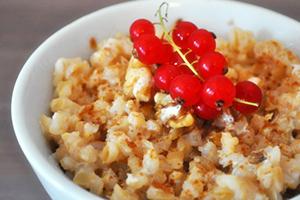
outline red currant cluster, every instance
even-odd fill
[[[207,120],[212,120],[221,114],[223,108],[233,107],[240,112],[246,114],[256,111],[261,103],[262,97],[261,89],[255,84],[249,81],[243,81],[234,85],[230,79],[224,76],[228,69],[225,57],[220,53],[215,51],[216,45],[214,34],[204,29],[199,29],[196,25],[191,22],[185,21],[177,21],[174,28],[170,33],[165,27],[163,18],[160,13],[160,24],[163,30],[163,34],[162,38],[156,37],[154,25],[149,21],[145,19],[138,19],[131,24],[130,31],[130,37],[134,44],[134,54],[139,60],[145,64],[150,65],[156,64],[158,66],[154,76],[154,82],[156,87],[169,93],[177,101],[189,108],[193,108],[194,112],[201,118]]]

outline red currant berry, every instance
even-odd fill
[[[228,70],[227,65],[226,59],[225,58],[221,53],[215,52],[210,52],[205,54],[200,58],[199,62],[195,65],[195,68],[201,76],[202,77],[205,79],[212,77],[216,75],[222,75],[226,74]]]
[[[205,81],[202,96],[203,102],[207,105],[213,108],[218,109],[225,108],[231,106],[235,97],[236,92],[235,87],[230,79],[222,75],[217,75]]]
[[[170,84],[173,79],[178,76],[182,74],[182,71],[180,67],[175,66],[168,64],[163,64],[165,65],[161,65],[156,71],[154,77],[154,82],[156,87],[163,90],[168,91],[169,91]]]
[[[155,30],[154,26],[149,20],[145,19],[137,19],[131,24],[129,32],[130,32],[130,37],[132,41],[134,41],[142,35],[147,34],[155,35]]]
[[[143,63],[148,65],[153,64],[159,63],[160,62],[163,49],[163,45],[162,42],[159,38],[154,35],[148,35],[143,35],[138,38],[134,43],[134,55]]]
[[[188,40],[188,44],[190,49],[192,49],[194,53],[200,56],[201,56],[205,53],[210,52],[215,50],[216,44],[215,40],[212,34],[213,33],[211,33],[204,29],[198,29],[191,34]]]
[[[222,112],[221,110],[218,110],[215,108],[210,107],[205,104],[201,101],[197,103],[194,107],[194,111],[197,116],[205,120],[212,120],[218,117]]]
[[[173,99],[177,100],[187,107],[195,105],[200,99],[201,98],[201,94],[203,87],[201,82],[198,78],[193,75],[189,74],[184,74],[179,76],[178,76],[171,82],[169,90],[170,94]]]
[[[181,72],[181,74],[188,74],[193,75],[193,73],[187,66],[181,65],[182,66],[177,66],[180,68]]]
[[[183,48],[187,48],[188,46],[188,39],[192,32],[195,32],[193,31],[197,30],[197,26],[194,24],[190,22],[186,21],[178,21],[173,31],[172,32],[172,37],[175,43],[179,46]]]
[[[262,92],[260,88],[255,84],[253,82],[247,81],[243,81],[236,84],[236,98],[249,102],[255,103],[258,104],[259,107],[262,101]],[[254,112],[258,110],[258,107],[251,105],[246,104],[238,102],[235,101],[233,104],[234,108],[240,112],[244,114],[249,114]]]
[[[161,41],[163,42],[162,50],[161,51],[159,64],[163,64],[168,63],[172,60],[174,52],[173,53],[173,48],[170,44],[165,41]]]
[[[176,52],[174,52],[172,57],[170,63],[176,66],[180,66],[184,64],[185,64],[180,55]],[[191,63],[197,60],[197,57],[191,50],[187,49],[182,49],[181,52],[186,56],[187,60]]]

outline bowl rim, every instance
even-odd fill
[[[59,37],[73,28],[88,21],[97,14],[101,13],[104,16],[113,10],[136,4],[142,4],[146,3],[153,4],[153,1],[141,0],[138,1],[130,1],[112,5],[92,12],[81,17],[64,26],[54,33],[38,46],[26,61],[19,73],[14,86],[11,101],[11,118],[15,134],[19,144],[26,158],[27,159],[37,175],[45,180],[53,187],[73,199],[78,199],[87,198],[97,200],[101,199],[101,197],[97,196],[78,186],[65,176],[57,171],[49,162],[49,160],[43,156],[33,141],[23,133],[30,131],[22,123],[22,119],[18,117],[22,107],[21,93],[26,89],[22,83],[25,81],[34,65],[35,61],[39,56],[41,51],[48,48],[49,45]],[[214,0],[214,2],[229,6],[233,4],[242,7],[253,8],[251,9],[259,10],[284,19],[300,27],[300,23],[296,20],[287,16],[265,8],[247,3],[234,1],[224,1]],[[195,0],[187,0],[183,1],[177,0],[168,0],[169,3],[176,3],[183,4],[187,2],[194,2]],[[206,0],[196,0],[199,4],[207,1]],[[157,1],[158,6],[162,1]]]

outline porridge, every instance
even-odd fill
[[[175,99],[167,92],[155,87],[154,72],[160,66],[145,64],[132,55],[133,44],[128,36],[120,34],[98,43],[93,38],[92,42],[94,50],[89,60],[79,58],[61,58],[56,61],[53,75],[54,95],[50,103],[51,116],[42,115],[40,122],[45,136],[56,144],[54,155],[64,171],[75,183],[97,195],[114,200],[127,200],[150,199],[162,200],[193,199],[281,199],[286,190],[297,189],[300,179],[300,60],[276,40],[257,41],[251,32],[238,29],[233,29],[229,40],[216,39],[216,50],[225,56],[229,67],[225,76],[235,83],[246,80],[253,82],[260,87],[263,94],[261,105],[257,111],[250,114],[244,115],[231,107],[225,107],[213,120],[205,120],[195,114],[195,110],[189,108]]]

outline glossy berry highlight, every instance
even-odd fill
[[[207,79],[214,76],[218,75],[222,75],[226,74],[228,70],[227,65],[226,59],[225,58],[221,53],[217,52],[208,52],[201,57],[199,61],[195,66],[195,68],[202,78]]]
[[[164,47],[163,49],[163,44],[161,40],[157,37],[154,35],[146,34],[148,35],[143,35],[138,38],[134,43],[134,54],[142,63],[150,65],[151,64],[155,64],[160,62],[161,61],[161,57]]]
[[[198,29],[191,34],[188,40],[188,47],[193,50],[193,52],[199,56],[201,56],[206,53],[209,52],[214,51],[216,47],[216,44],[215,39],[212,33],[204,29]]]
[[[153,35],[155,35],[155,30],[154,26],[149,20],[145,19],[136,19],[131,25],[129,31],[130,33],[130,37],[132,41],[134,41],[140,37],[142,35],[148,34]]]
[[[188,40],[191,34],[196,30],[197,30],[197,26],[191,22],[185,21],[178,21],[173,31],[172,32],[172,37],[174,41],[176,44],[177,45],[182,48],[187,48],[188,46]]]

